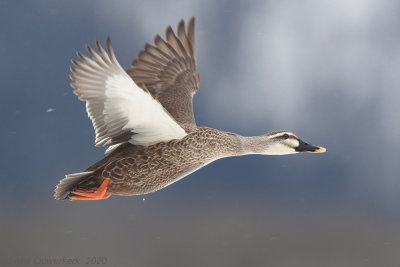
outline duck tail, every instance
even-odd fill
[[[70,192],[82,181],[88,178],[89,176],[93,174],[92,170],[87,172],[83,172],[71,174],[67,174],[64,179],[60,180],[59,184],[56,187],[54,191],[55,192],[54,197],[56,200],[63,199],[67,199]]]

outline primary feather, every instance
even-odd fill
[[[157,100],[145,89],[140,88],[123,69],[118,62],[115,56],[112,48],[110,39],[108,37],[107,42],[107,48],[108,52],[104,50],[100,44],[96,42],[98,53],[89,47],[87,49],[92,58],[89,58],[78,53],[81,62],[73,61],[74,67],[71,68],[72,87],[77,89],[73,92],[78,95],[79,99],[85,101],[88,114],[92,121],[96,134],[95,146],[115,146],[122,143],[129,142],[136,145],[149,145],[165,141],[169,141],[175,139],[180,139],[187,134],[175,121]]]

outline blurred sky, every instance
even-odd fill
[[[82,264],[91,257],[104,257],[109,266],[400,266],[400,167],[398,153],[400,149],[400,74],[400,2],[395,0],[367,0],[193,1],[105,1],[14,1],[0,0],[0,113],[2,149],[0,172],[2,187],[0,209],[0,261],[10,266],[43,265],[43,259],[79,258]],[[249,156],[219,160],[161,191],[142,197],[113,197],[105,201],[54,201],[53,188],[65,174],[79,172],[103,157],[104,149],[94,147],[94,132],[83,103],[77,100],[69,85],[69,65],[77,50],[83,52],[86,43],[93,45],[95,40],[103,42],[110,34],[118,60],[126,69],[146,42],[152,42],[155,33],[163,34],[167,24],[175,28],[180,19],[187,19],[196,16],[196,45],[201,87],[194,99],[195,116],[198,124],[245,135],[257,135],[276,130],[290,130],[309,143],[327,147],[328,153],[315,155],[265,156]]]

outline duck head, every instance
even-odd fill
[[[264,135],[267,139],[267,143],[266,150],[261,154],[272,155],[281,155],[299,153],[321,153],[326,152],[326,149],[322,147],[316,146],[311,145],[301,139],[293,133],[286,131],[278,131],[276,132],[272,132]]]

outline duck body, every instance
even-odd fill
[[[85,172],[94,172],[75,186],[75,190],[86,190],[91,188],[100,186],[104,179],[111,178],[108,186],[107,193],[124,196],[145,194],[157,191],[177,181],[211,162],[220,158],[237,155],[240,147],[240,139],[238,135],[213,129],[206,127],[198,127],[183,138],[179,140],[172,140],[168,142],[163,142],[148,146],[138,146],[127,143],[117,148],[106,157],[88,168]]]

